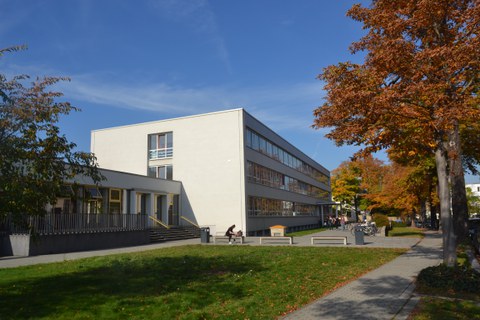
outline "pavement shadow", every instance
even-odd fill
[[[390,319],[402,309],[410,295],[403,294],[411,286],[411,280],[397,276],[388,276],[375,279],[359,279],[357,284],[353,286],[347,286],[339,290],[337,294],[323,298],[317,303],[310,306],[309,315],[308,319],[383,319]],[[301,319],[304,317],[297,317],[294,313],[286,319]]]

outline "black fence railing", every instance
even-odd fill
[[[6,232],[12,234],[56,234],[75,233],[98,232],[126,231],[143,230],[148,229],[148,216],[144,214],[58,214],[52,213],[41,216],[29,216],[17,217],[7,216],[0,220],[0,232]]]

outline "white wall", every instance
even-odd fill
[[[100,167],[112,170],[127,172],[147,176],[148,142],[146,127],[138,125],[132,125],[92,131],[91,136],[91,150],[97,158]]]
[[[466,188],[470,188],[472,191],[474,195],[479,196],[480,196],[480,183],[476,183],[478,184],[466,184]]]
[[[148,134],[173,131],[173,157],[170,161],[173,165],[173,179],[182,182],[183,192],[181,198],[181,214],[201,225],[210,225],[212,232],[221,232],[234,223],[238,229],[245,230],[245,217],[243,139],[243,109],[232,110],[201,115],[92,131],[91,151],[97,156],[100,167],[145,175],[148,167]],[[162,160],[163,164],[170,160]]]

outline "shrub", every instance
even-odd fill
[[[390,226],[390,224],[389,220],[387,216],[382,214],[374,214],[373,219],[375,223],[378,228],[385,226]]]
[[[424,268],[419,274],[417,280],[419,287],[428,288],[436,288],[448,291],[453,289],[455,292],[476,293],[480,293],[480,273],[471,268],[462,266],[449,267],[442,263],[440,266]]]

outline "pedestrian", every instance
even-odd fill
[[[341,229],[344,230],[345,230],[345,217],[343,214],[340,219]]]
[[[333,230],[334,228],[335,221],[333,217],[334,216],[329,216],[328,222],[329,230]]]
[[[235,225],[231,225],[233,226],[230,226],[227,230],[225,234],[225,236],[228,236],[229,244],[232,244],[232,236],[236,234],[235,233],[233,230],[235,227]]]

